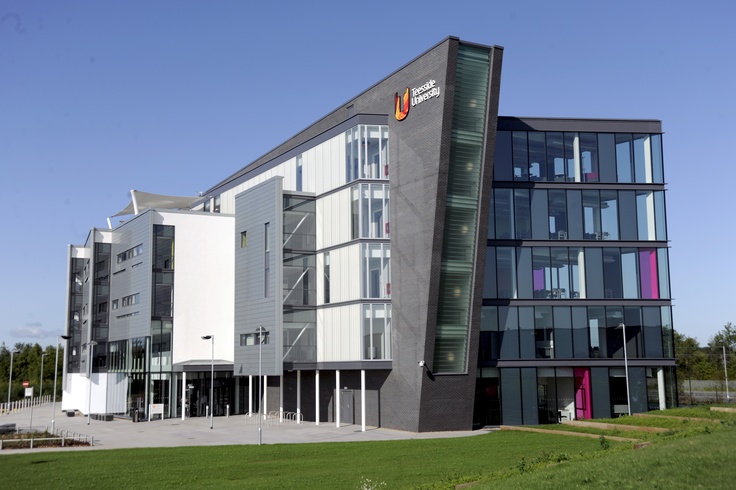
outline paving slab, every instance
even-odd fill
[[[110,421],[100,421],[92,419],[88,426],[86,417],[80,415],[69,417],[61,411],[57,402],[56,429],[83,434],[94,438],[94,446],[77,446],[69,448],[37,448],[32,451],[74,451],[133,448],[258,444],[258,416],[241,415],[226,417],[214,417],[212,430],[209,418],[201,417],[196,418],[155,420],[135,423],[127,419],[114,419]],[[487,433],[488,429],[481,430],[419,433],[372,427],[362,431],[360,425],[345,425],[337,428],[334,423],[322,422],[318,425],[311,421],[298,424],[292,422],[280,423],[269,420],[262,424],[262,444],[287,444],[325,442],[371,441],[463,437]],[[39,431],[51,427],[52,404],[33,407],[33,428]],[[0,416],[0,424],[14,423],[22,429],[28,429],[31,422],[30,408]],[[14,454],[31,451],[27,449],[1,450],[0,454]]]

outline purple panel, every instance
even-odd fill
[[[644,299],[658,299],[659,297],[657,275],[657,269],[656,250],[650,249],[639,251],[639,259],[641,290],[641,297]]]
[[[533,289],[534,291],[545,289],[544,273],[544,269],[534,269],[533,272]]]

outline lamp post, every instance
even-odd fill
[[[214,377],[214,335],[208,335],[200,337],[204,340],[211,340],[212,351],[211,358],[211,375],[210,398],[209,402],[210,414],[210,428],[213,429],[213,414],[214,410],[213,399]]]
[[[730,403],[730,398],[728,380],[727,364],[726,351],[726,346],[724,342],[723,349],[724,373],[725,379],[726,391],[727,403]]]
[[[41,357],[41,367],[40,380],[39,399],[43,398],[42,397],[43,379],[43,373],[44,357],[48,355],[48,353],[44,353]]]
[[[627,348],[626,327],[624,323],[620,323],[617,327],[622,329],[623,333],[624,353],[625,377],[626,381],[627,403],[628,415],[631,416],[630,394],[628,365]]]
[[[89,387],[88,400],[88,404],[87,425],[90,425],[91,415],[92,382],[91,378],[92,374],[93,351],[94,347],[98,343],[93,340],[85,344],[89,346],[88,363],[88,383]]]
[[[6,410],[7,408],[8,414],[10,411],[11,392],[12,380],[12,375],[13,363],[14,355],[15,353],[19,353],[19,351],[11,351],[11,357],[9,375],[8,392],[8,396]]]
[[[258,434],[259,436],[257,444],[262,445],[262,422],[263,416],[262,412],[263,392],[262,362],[262,345],[267,342],[268,332],[261,324],[257,330],[259,349],[259,397],[258,401],[259,405],[258,408],[259,420]]]
[[[58,365],[58,358],[60,341],[61,339],[68,340],[72,337],[68,335],[63,335],[61,336],[57,336],[56,357],[55,367],[54,372],[54,388],[52,410],[52,428],[51,433],[54,434],[55,426],[55,410],[57,381]]]

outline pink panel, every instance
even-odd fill
[[[592,416],[590,381],[590,373],[588,368],[574,368],[575,388],[575,397],[576,419],[591,419]]]
[[[657,266],[656,251],[652,249],[639,250],[639,261],[641,288],[641,295],[643,299],[659,299],[657,273]]]

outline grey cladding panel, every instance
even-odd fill
[[[259,351],[262,356],[263,375],[278,375],[282,374],[282,276],[283,210],[282,177],[275,177],[236,196],[235,225],[235,337],[234,372],[236,376],[255,375],[259,374]],[[269,332],[269,344],[240,346],[241,335],[255,333],[261,325]],[[268,223],[269,251],[266,251],[266,223]],[[242,246],[241,235],[246,232],[246,244]]]

